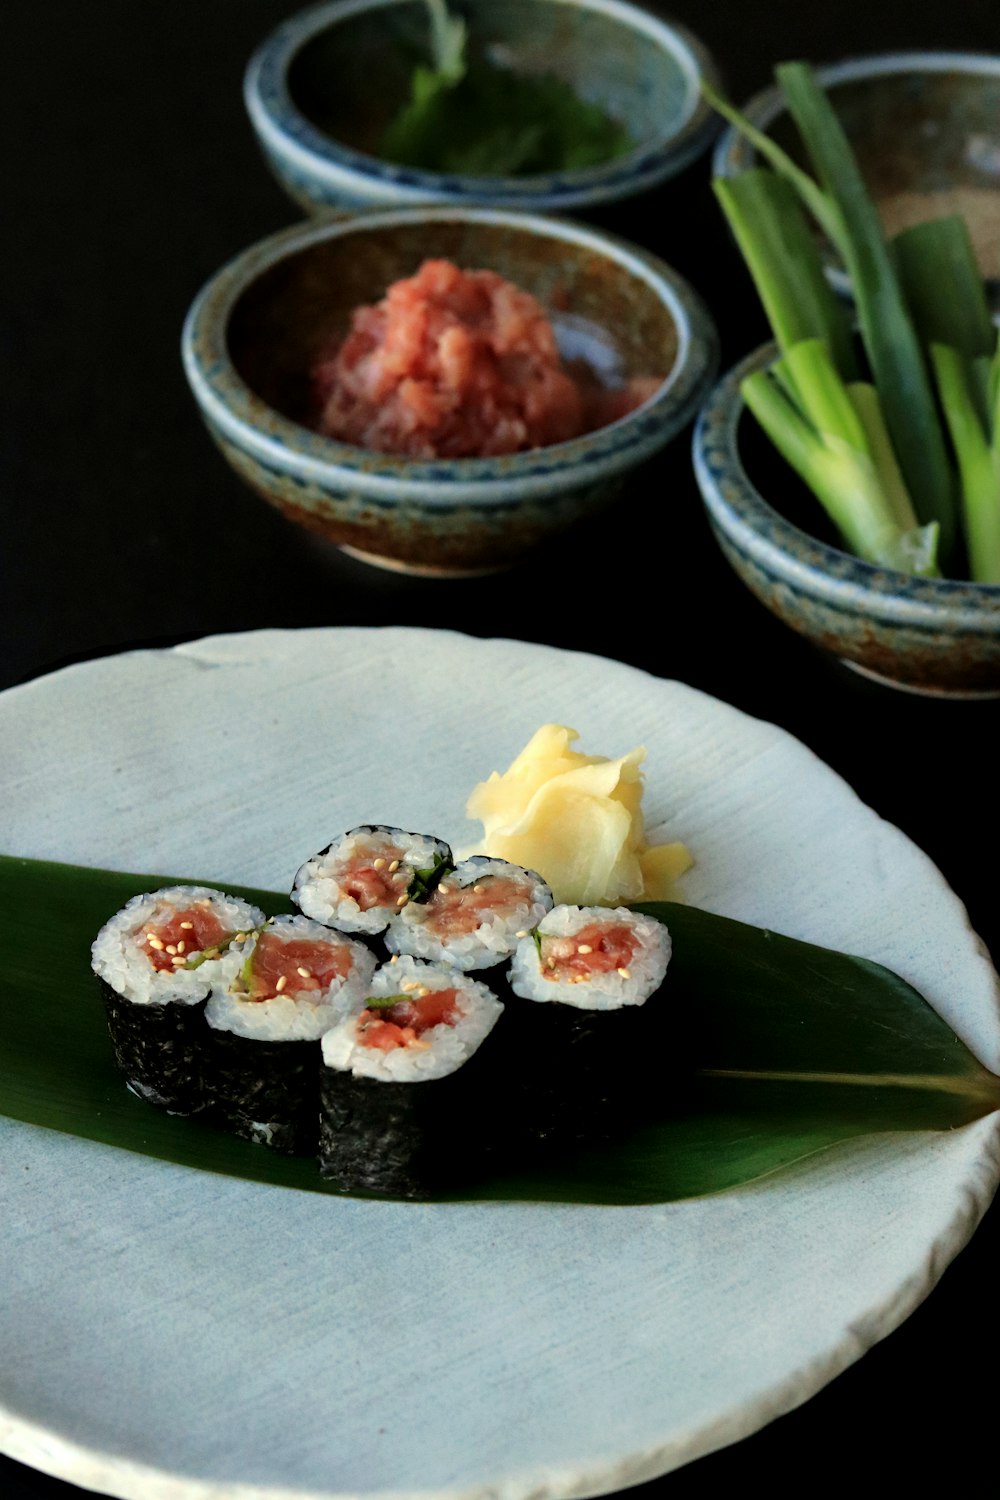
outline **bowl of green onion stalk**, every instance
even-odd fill
[[[289,18],[266,37],[246,67],[244,102],[266,160],[288,194],[310,214],[426,204],[472,205],[546,212],[594,208],[654,189],[709,150],[720,126],[700,87],[718,76],[711,54],[689,30],[621,0],[347,0],[330,0]]]
[[[1000,696],[1000,349],[983,279],[964,220],[955,214],[912,226],[888,240],[834,107],[807,64],[779,66],[776,76],[811,170],[805,169],[716,95],[713,101],[732,123],[748,132],[764,165],[714,181],[715,192],[770,322],[774,342],[752,352],[716,386],[701,411],[694,435],[695,470],[711,524],[728,561],[755,594],[794,629],[854,667],[895,686],[941,695]],[[827,278],[817,231],[836,248],[853,301],[838,299]]]

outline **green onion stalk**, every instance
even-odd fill
[[[1000,583],[1000,346],[967,225],[960,216],[949,216],[916,225],[897,236],[894,242],[900,278],[933,369],[939,401],[957,461],[960,490],[962,524],[972,579],[979,582]]]
[[[978,361],[971,365],[961,352],[949,345],[931,344],[931,354],[942,407],[958,461],[964,530],[972,580],[1000,585],[1000,398],[1000,348],[985,366]],[[985,418],[980,408],[988,401]]]
[[[759,371],[747,377],[740,386],[745,402],[780,453],[816,495],[850,551],[870,563],[925,576],[937,576],[937,522],[919,525],[888,436],[877,392],[869,382],[843,382],[824,341],[816,339],[794,343],[769,371]]]
[[[835,111],[807,65],[792,62],[777,68],[777,77],[794,120],[822,184],[839,209],[845,229],[840,248],[851,281],[864,345],[898,461],[921,522],[938,521],[942,558],[952,559],[956,530],[954,476],[923,350],[874,204],[865,185],[845,133]]]

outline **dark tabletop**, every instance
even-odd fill
[[[682,680],[796,734],[936,861],[994,954],[1000,951],[995,878],[998,703],[927,700],[882,688],[823,658],[776,621],[734,579],[707,529],[691,468],[687,433],[633,483],[628,511],[636,542],[606,571],[600,521],[497,578],[446,582],[408,578],[356,563],[288,524],[242,487],[212,446],[197,417],[177,357],[182,316],[199,286],[230,255],[301,216],[269,178],[241,105],[241,71],[257,40],[296,6],[285,0],[143,0],[7,0],[4,11],[2,307],[5,408],[2,446],[0,688],[93,654],[263,626],[416,624],[511,636],[598,653]],[[930,1493],[938,1483],[972,1494],[995,1421],[995,1380],[980,1361],[998,1334],[995,1270],[1000,1262],[1000,1208],[995,1206],[929,1298],[900,1328],[799,1409],[751,1437],[640,1489],[676,1499],[756,1482],[783,1496],[839,1486]],[[742,100],[768,81],[773,63],[796,55],[820,62],[897,47],[996,50],[1000,34],[996,0],[827,0],[820,6],[798,0],[678,0],[668,8],[715,51],[731,93]],[[638,211],[616,210],[604,222],[655,249],[693,282],[718,320],[726,365],[765,336],[763,321],[709,194],[704,160]],[[14,1500],[65,1500],[81,1491],[0,1457],[0,1493]],[[207,589],[200,569],[175,565],[178,536],[202,553],[237,547],[240,565]]]

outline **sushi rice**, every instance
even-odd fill
[[[488,987],[449,965],[428,963],[405,955],[376,970],[365,997],[378,1000],[397,995],[405,999],[425,991],[455,990],[458,1014],[453,1022],[442,1022],[423,1031],[416,1041],[386,1049],[366,1044],[359,1024],[367,1008],[363,1004],[353,1013],[340,1019],[322,1038],[322,1056],[326,1066],[355,1076],[390,1083],[424,1082],[442,1078],[459,1070],[489,1035],[503,1011],[503,1005]]]
[[[205,1011],[209,1027],[261,1042],[317,1041],[343,1013],[357,1009],[365,997],[377,960],[365,945],[322,924],[300,916],[278,916],[267,923],[243,948],[241,967],[214,986]],[[265,937],[288,943],[299,942],[319,943],[347,959],[347,974],[334,976],[324,988],[301,988],[258,1000],[248,996],[241,980],[247,965],[252,966],[254,953]]]
[[[446,962],[466,972],[490,967],[511,957],[519,940],[536,927],[553,905],[552,891],[537,873],[500,859],[475,855],[450,869],[424,903],[409,902],[390,922],[384,939],[390,952]],[[464,893],[478,895],[474,910],[464,911]],[[499,898],[495,908],[490,907],[491,888],[495,888]]]
[[[118,995],[132,1003],[145,1006],[194,1005],[204,1000],[214,985],[227,985],[236,977],[244,961],[248,935],[265,922],[264,913],[249,903],[204,886],[174,886],[135,896],[101,928],[92,946],[92,969]],[[201,950],[193,949],[185,955],[185,964],[168,969],[155,969],[143,939],[149,930],[170,921],[181,910],[198,905],[206,906],[228,934],[237,935],[216,958],[202,958]]]
[[[657,920],[622,907],[613,908],[558,905],[541,921],[534,934],[520,939],[510,969],[510,986],[516,995],[537,1002],[553,1001],[583,1010],[610,1011],[642,1004],[662,985],[673,949],[668,929]],[[624,928],[629,932],[632,951],[626,964],[583,974],[586,964],[584,947],[580,975],[563,979],[549,976],[545,955],[546,939],[570,939],[586,931],[594,947],[602,946],[592,935],[603,926],[611,939]],[[558,952],[565,947],[572,953],[571,945],[559,943]]]
[[[291,895],[293,902],[305,916],[345,931],[373,935],[383,932],[391,917],[412,898],[426,894],[419,872],[428,871],[432,882],[441,871],[452,866],[450,846],[433,836],[413,833],[383,825],[361,825],[345,833],[305,863],[296,874]]]

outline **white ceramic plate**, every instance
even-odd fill
[[[907,1316],[974,1230],[1000,1174],[997,1115],[957,1132],[874,1137],[818,1156],[790,1172],[710,1199],[637,1209],[531,1205],[408,1205],[332,1199],[209,1176],[5,1120],[0,1121],[0,1283],[7,1297],[0,1355],[0,1449],[82,1485],[141,1500],[358,1496],[544,1497],[590,1495],[647,1479],[747,1434],[808,1397]],[[699,861],[685,883],[691,902],[884,962],[918,986],[988,1066],[1000,1067],[1000,1017],[995,976],[956,899],[928,860],[796,740],[695,691],[595,657],[436,632],[346,629],[219,636],[170,651],[133,653],[70,669],[0,696],[0,757],[6,852],[283,888],[302,859],[350,824],[375,820],[436,831],[460,844],[478,830],[464,821],[464,798],[476,780],[507,763],[543,720],[578,727],[584,750],[613,755],[645,743],[649,831],[688,842]]]

